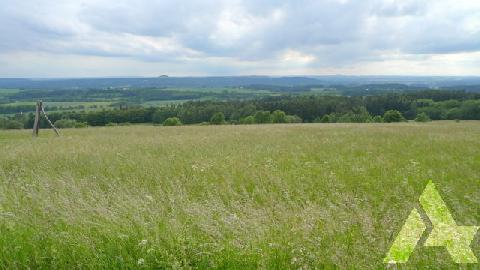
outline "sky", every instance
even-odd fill
[[[275,75],[444,75],[480,75],[480,1],[474,0],[295,0],[247,0],[243,1],[225,0],[183,0],[0,0],[0,77],[91,77],[114,76],[156,76],[164,74],[172,76]]]

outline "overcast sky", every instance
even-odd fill
[[[318,75],[328,74],[417,75],[480,75],[480,1],[474,0],[397,0],[294,0],[290,1],[272,0],[223,1],[211,0],[198,1],[138,0],[0,0],[0,77],[156,76],[162,74],[182,76],[189,75]]]

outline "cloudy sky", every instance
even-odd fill
[[[61,0],[0,0],[0,77],[156,76],[162,74],[181,76],[226,75],[320,75],[324,74],[421,75],[480,75],[480,0],[295,0],[290,1],[272,0],[219,1],[215,0]]]

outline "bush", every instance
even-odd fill
[[[415,119],[416,122],[429,122],[431,121],[430,117],[425,113],[423,112],[419,114],[418,114]]]
[[[74,128],[74,124],[75,120],[67,119],[62,119],[55,121],[54,124],[57,128]]]
[[[84,128],[88,127],[88,124],[85,122],[78,122],[78,120],[75,126],[75,128]]]
[[[325,115],[323,116],[320,118],[321,117],[317,117],[314,121],[314,122],[319,123],[330,123],[331,121],[330,117],[329,115]]]
[[[22,122],[15,120],[8,119],[2,118],[0,118],[0,129],[23,129],[24,125]]]
[[[383,117],[379,115],[377,115],[372,118],[372,122],[377,123],[383,123],[384,121]]]
[[[214,125],[220,125],[225,123],[225,114],[224,116],[223,112],[218,112],[214,114],[213,115],[210,120],[210,123]]]
[[[171,117],[167,118],[163,123],[163,126],[178,126],[182,125],[182,124],[179,118],[177,117]]]
[[[255,123],[255,119],[254,116],[250,116],[252,115],[248,116],[244,118],[243,117],[240,121],[240,124],[253,124]]]
[[[399,111],[395,110],[390,110],[385,112],[383,117],[384,121],[384,122],[389,123],[406,121],[402,114]]]
[[[118,123],[117,123],[110,122],[105,125],[106,126],[110,127],[114,126],[118,126]]]
[[[287,115],[286,118],[286,122],[289,123],[301,123],[303,122],[301,118],[299,116],[295,115]]]
[[[77,122],[76,120],[68,119],[61,119],[56,121],[55,121],[54,125],[58,128],[82,128],[87,127],[87,124],[83,122]]]
[[[273,124],[274,123],[287,123],[286,115],[285,112],[284,112],[280,110],[275,110],[272,114],[271,116]]]
[[[257,111],[255,114],[254,119],[255,117],[255,123],[271,123],[272,121],[271,113],[268,111]]]

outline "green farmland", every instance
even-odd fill
[[[64,129],[58,138],[49,130],[42,130],[39,138],[33,139],[29,130],[0,131],[0,269],[243,269],[385,269],[383,259],[412,209],[418,206],[418,199],[429,180],[433,180],[458,225],[480,225],[480,121],[435,121],[430,123],[366,124],[323,124],[192,126],[170,127],[140,126]],[[398,269],[445,269],[458,268],[444,248],[423,247],[421,240],[408,262]],[[480,259],[480,233],[476,234],[471,246],[476,256]],[[478,269],[478,264],[460,266],[464,269]]]

